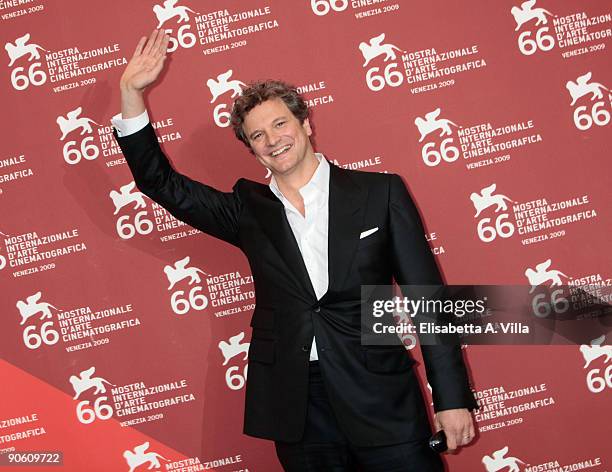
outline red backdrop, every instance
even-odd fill
[[[133,180],[110,131],[110,118],[119,111],[118,80],[140,36],[160,25],[174,38],[163,76],[146,98],[164,149],[181,172],[226,191],[241,176],[265,182],[266,173],[227,127],[228,110],[242,82],[277,77],[299,86],[311,105],[316,148],[341,166],[402,174],[421,211],[432,248],[448,283],[527,284],[526,270],[561,274],[562,283],[611,283],[610,143],[612,15],[607,1],[467,2],[372,0],[167,1],[96,2],[0,0],[1,37],[6,51],[2,70],[3,134],[0,161],[0,234],[1,327],[0,450],[62,450],[65,470],[145,470],[150,465],[161,470],[280,471],[270,443],[241,435],[249,323],[255,300],[248,263],[238,250],[180,223],[130,186]],[[581,346],[468,347],[464,350],[482,407],[476,418],[479,431],[475,443],[445,461],[455,471],[609,470],[611,373],[609,333],[602,328],[601,336]]]

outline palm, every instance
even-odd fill
[[[154,82],[157,78],[162,69],[162,60],[151,57],[142,57],[132,58],[123,74],[122,80],[128,83],[137,89],[142,89]]]
[[[144,37],[139,41],[134,54],[130,60],[121,78],[121,82],[129,87],[137,90],[141,90],[155,81],[161,72],[166,55],[168,41],[168,37],[161,31],[155,30],[148,39]]]

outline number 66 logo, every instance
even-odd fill
[[[130,215],[123,215],[117,219],[116,226],[117,233],[121,238],[126,240],[134,237],[136,233],[143,235],[147,235],[153,231],[153,224],[151,220],[145,217],[149,214],[144,210],[139,212],[135,215],[134,222],[130,222]]]
[[[520,34],[518,38],[518,43],[519,49],[523,55],[527,55],[528,56],[534,54],[538,49],[545,52],[551,50],[555,45],[554,37],[547,33],[549,32],[549,27],[543,27],[538,29],[535,35],[535,39],[531,38],[532,31],[525,31]]]
[[[201,286],[195,286],[190,290],[187,298],[184,297],[186,291],[180,290],[174,291],[171,297],[171,306],[175,314],[179,315],[183,315],[187,313],[192,309],[199,311],[206,309],[208,305],[208,299],[204,294],[198,293],[203,290]]]
[[[348,6],[348,0],[311,0],[311,8],[314,14],[318,16],[323,16],[327,15],[330,11],[330,9],[338,12],[346,10]]]
[[[486,243],[492,242],[498,236],[502,238],[509,238],[514,234],[515,228],[511,222],[507,221],[502,221],[509,217],[508,213],[503,213],[496,218],[493,226],[489,224],[492,220],[489,217],[479,220],[477,227],[478,236],[480,240]]]
[[[27,70],[27,74],[23,73],[25,71],[24,67],[17,67],[12,70],[11,75],[11,83],[14,89],[20,91],[27,89],[30,85],[37,86],[43,85],[47,79],[47,74],[42,70],[37,70],[41,65],[40,61],[35,63],[31,64]]]
[[[97,419],[104,420],[111,418],[113,414],[113,410],[110,405],[103,403],[108,398],[105,396],[100,396],[94,400],[93,408],[90,407],[90,401],[84,400],[78,403],[76,411],[77,417],[80,422],[84,424],[90,424]]]
[[[439,148],[436,148],[436,143],[432,142],[425,144],[422,148],[422,157],[425,164],[430,167],[435,167],[443,160],[449,163],[456,161],[459,157],[460,153],[457,147],[452,145],[455,140],[451,137],[443,140]]]
[[[582,131],[585,131],[591,128],[594,124],[598,126],[606,126],[610,121],[611,117],[610,113],[607,109],[605,102],[599,101],[594,104],[589,111],[586,105],[578,106],[574,111],[573,118],[576,128]]]

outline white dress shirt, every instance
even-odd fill
[[[321,299],[328,289],[329,278],[328,273],[328,230],[330,164],[321,153],[314,153],[319,163],[309,182],[299,189],[301,195],[304,201],[305,217],[298,211],[281,192],[273,175],[269,184],[270,189],[283,204],[287,219],[297,242],[317,299]],[[128,119],[122,119],[121,114],[114,115],[111,121],[117,132],[118,136],[122,137],[135,133],[145,127],[150,122],[146,109],[141,115]],[[316,347],[316,339],[313,339],[310,354],[310,361],[318,360],[318,355]]]
[[[285,213],[298,245],[317,298],[321,299],[328,289],[329,278],[328,273],[328,217],[329,185],[330,165],[321,153],[314,153],[320,163],[308,183],[299,189],[301,195],[304,201],[305,217],[289,202],[279,190],[274,176],[272,176],[269,186],[272,191],[284,205]],[[310,354],[310,361],[318,360],[318,354],[316,348],[316,339],[313,339]]]
[[[133,134],[142,129],[150,122],[149,118],[146,108],[143,113],[135,117],[127,119],[122,119],[121,113],[118,114],[112,117],[111,122],[116,130],[119,137],[123,137],[128,135]]]

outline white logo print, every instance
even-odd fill
[[[214,102],[221,96],[227,92],[232,92],[231,98],[234,98],[242,94],[242,87],[246,87],[245,83],[236,79],[229,80],[233,72],[231,68],[217,76],[216,80],[211,78],[206,82],[212,96],[210,103]],[[226,103],[219,103],[215,108],[213,112],[213,117],[216,125],[220,127],[228,127],[230,124],[231,115],[229,111],[230,105]]]
[[[245,336],[245,332],[240,332],[240,333],[229,338],[229,343],[224,340],[220,341],[218,345],[221,351],[224,358],[223,366],[227,365],[228,362],[234,357],[242,353],[244,354],[243,360],[246,360],[248,357],[248,352],[250,343],[241,343]]]
[[[93,401],[93,406],[90,400],[80,400],[76,406],[76,415],[78,420],[83,424],[90,424],[97,419],[103,420],[107,420],[113,416],[113,408],[107,403],[103,403],[109,398],[106,396],[98,396]],[[95,366],[80,372],[78,376],[74,375],[70,376],[69,381],[74,389],[75,395],[72,399],[77,400],[82,394],[90,389],[94,389],[93,395],[103,394],[107,391],[105,385],[116,386],[102,377],[91,377],[95,372]]]
[[[489,186],[482,189],[480,193],[474,192],[469,196],[476,210],[475,218],[478,218],[481,213],[490,207],[495,206],[495,212],[496,214],[503,210],[504,211],[495,217],[494,226],[488,224],[492,222],[492,219],[488,217],[481,218],[478,222],[477,227],[477,231],[479,239],[486,243],[492,242],[498,235],[502,238],[509,238],[515,233],[515,227],[510,221],[502,221],[509,218],[508,209],[506,202],[514,202],[510,198],[502,194],[493,195],[497,185],[494,183]]]
[[[137,467],[149,463],[147,470],[151,470],[153,468],[160,468],[161,466],[159,459],[169,462],[170,461],[159,454],[152,451],[146,452],[150,445],[148,441],[142,444],[137,446],[133,450],[126,450],[122,453],[129,467],[130,467],[129,472],[133,472]]]
[[[66,117],[60,115],[56,120],[62,134],[61,138],[62,142],[68,134],[73,131],[81,128],[80,136],[81,136],[87,133],[92,133],[93,131],[90,122],[100,127],[101,125],[96,122],[86,117],[79,117],[82,111],[82,107],[79,107],[67,113]]]
[[[516,22],[516,26],[515,31],[517,31],[532,20],[537,20],[532,28],[537,28],[534,35],[534,31],[527,25],[525,31],[520,33],[517,40],[519,49],[522,54],[527,56],[532,55],[539,50],[544,51],[550,51],[555,45],[555,39],[549,32],[549,26],[543,26],[548,24],[548,20],[547,16],[555,16],[547,10],[543,8],[533,8],[537,0],[530,0],[522,3],[520,8],[515,6],[511,8],[511,12]]]
[[[429,134],[434,132],[439,129],[441,131],[439,137],[451,135],[452,133],[451,125],[455,127],[460,127],[456,124],[448,119],[438,119],[441,112],[440,108],[437,109],[425,115],[425,119],[418,117],[415,120],[415,124],[421,135],[419,141],[420,143]]]
[[[562,282],[561,278],[562,276],[567,278],[568,276],[562,272],[554,269],[548,270],[552,263],[551,259],[547,259],[546,261],[536,265],[535,270],[531,268],[526,268],[525,274],[531,286],[530,294],[532,293],[537,285],[541,285],[549,281],[551,282],[551,286],[561,286]]]
[[[401,53],[405,52],[393,44],[389,43],[384,44],[385,34],[381,33],[380,35],[373,37],[367,42],[361,42],[358,47],[364,59],[363,67],[368,67],[371,61],[383,55],[383,62],[387,63],[384,67],[383,73],[379,75],[380,67],[370,67],[366,72],[366,83],[369,89],[376,92],[380,91],[387,85],[394,87],[398,87],[403,83],[404,79],[403,75],[398,70],[392,70],[398,67],[396,51]]]
[[[229,338],[229,342],[225,340],[221,340],[218,345],[224,359],[223,366],[227,365],[230,360],[241,354],[245,354],[242,358],[243,362],[247,360],[249,351],[250,343],[241,343],[245,336],[243,331]],[[240,366],[234,365],[227,368],[225,375],[226,385],[232,390],[239,390],[243,388],[246,383],[248,372],[248,364],[245,364],[240,374]]]
[[[604,358],[603,365],[600,362],[600,367],[595,367],[588,371],[585,378],[588,390],[593,393],[597,394],[602,392],[607,389],[612,389],[612,363],[608,363],[612,358],[612,345],[604,345],[605,338],[605,334],[597,338],[590,341],[590,345],[581,345],[579,349],[585,361],[584,369],[588,369],[592,362],[600,358]]]
[[[17,60],[27,55],[29,64],[25,67],[21,66],[14,67],[11,71],[11,83],[14,89],[21,91],[27,89],[30,85],[39,86],[43,85],[47,79],[47,75],[45,71],[39,69],[42,65],[40,61],[41,56],[39,51],[47,51],[39,45],[34,43],[26,44],[30,39],[30,34],[27,33],[16,39],[14,44],[10,42],[5,43],[5,49],[10,59],[9,68],[13,66]]]
[[[422,146],[422,158],[424,163],[430,167],[435,167],[443,160],[450,163],[456,161],[460,155],[459,150],[454,144],[453,132],[451,126],[460,127],[456,123],[444,118],[439,118],[442,109],[438,108],[426,114],[424,119],[419,116],[415,118],[414,122],[420,134],[419,142],[422,142],[429,135],[440,129],[439,137],[451,136],[442,140],[439,146],[437,142],[428,142]]]
[[[91,122],[95,125],[101,126],[100,124],[89,118],[79,116],[83,110],[82,106],[66,113],[66,119],[62,116],[58,116],[56,121],[62,133],[62,137],[60,139],[63,141],[66,136],[71,132],[81,128],[81,137],[86,133],[92,133]]]
[[[311,0],[311,8],[314,14],[318,16],[323,16],[327,14],[331,10],[338,12],[345,11],[348,7],[348,0]]]
[[[117,234],[123,239],[131,239],[137,233],[143,235],[149,234],[154,230],[153,222],[147,218],[148,214],[146,209],[137,212],[133,219],[133,224],[130,220],[131,214],[125,214],[117,218],[116,225]],[[114,215],[117,215],[121,209],[133,203],[134,205],[133,210],[146,208],[146,203],[144,199],[144,194],[138,191],[134,191],[137,184],[133,181],[120,187],[120,191],[112,190],[108,193],[115,207]]]
[[[609,109],[612,105],[612,95],[609,89],[602,84],[597,82],[589,82],[592,77],[592,73],[589,72],[577,78],[575,83],[570,80],[566,83],[566,87],[572,99],[571,106],[574,106],[578,100],[591,94],[590,101],[595,102],[591,106],[589,111],[586,105],[577,106],[574,110],[573,117],[575,126],[581,131],[585,131],[591,128],[593,124],[600,126],[606,126],[610,121],[611,117]],[[607,95],[608,100],[603,96]]]
[[[365,61],[362,67],[366,67],[372,60],[380,55],[385,55],[384,61],[387,62],[390,60],[396,60],[396,56],[395,51],[402,52],[402,50],[393,44],[383,44],[382,42],[385,38],[385,34],[383,33],[370,39],[369,42],[361,42],[359,46]]]
[[[38,349],[43,343],[50,346],[56,344],[59,340],[59,332],[54,329],[54,324],[51,309],[59,311],[59,309],[49,303],[40,301],[42,294],[40,291],[27,297],[25,302],[19,299],[15,304],[21,316],[20,326],[24,325],[28,319],[40,313],[40,320],[50,319],[39,326],[36,324],[31,324],[24,328],[22,338],[25,346],[30,349]]]
[[[232,91],[231,99],[242,94],[242,86],[246,87],[246,84],[236,79],[230,80],[229,79],[234,71],[230,69],[225,72],[218,75],[217,80],[211,79],[207,79],[207,84],[212,96],[210,103],[216,102],[217,98],[227,92]]]
[[[77,145],[77,140],[70,140],[65,143],[63,147],[63,156],[66,163],[73,165],[79,163],[83,157],[87,160],[94,160],[100,155],[100,149],[94,142],[94,136],[87,136],[81,140]],[[66,117],[62,116],[57,117],[56,121],[62,134],[61,138],[62,142],[70,132],[80,129],[79,136],[93,133],[92,123],[98,126],[102,126],[88,117],[78,117],[82,112],[82,107],[78,107],[68,112]]]
[[[557,314],[565,313],[569,309],[570,305],[563,288],[553,290],[549,295],[549,291],[545,291],[534,295],[531,301],[532,312],[535,317],[542,318],[547,318],[553,311]],[[537,286],[543,285],[547,282],[551,282],[550,287],[562,287],[562,277],[569,278],[565,273],[555,269],[549,270],[552,263],[551,258],[536,265],[535,270],[531,268],[527,268],[524,273],[528,280],[531,286],[529,293],[532,294]]]
[[[504,448],[496,451],[490,456],[484,456],[482,460],[487,472],[498,472],[507,467],[509,472],[519,472],[519,464],[526,464],[516,457],[503,457],[509,452],[509,447],[505,446]]]
[[[158,29],[167,21],[175,16],[178,16],[178,23],[189,21],[189,14],[186,12],[196,13],[186,6],[176,6],[178,0],[165,0],[162,5],[154,5],[153,10],[159,22],[157,26]]]
[[[469,196],[476,210],[475,218],[479,216],[481,212],[491,206],[496,205],[495,214],[502,210],[506,211],[507,209],[506,201],[513,202],[510,198],[502,194],[492,195],[496,188],[496,184],[494,183],[489,186],[482,189],[480,194],[475,192],[474,192]]]
[[[6,259],[1,253],[0,255],[0,270],[4,269],[6,265]]]
[[[202,293],[201,278],[199,274],[210,275],[196,267],[187,267],[191,257],[187,256],[175,262],[174,265],[165,265],[163,270],[170,284],[167,290],[172,290],[178,283],[189,278],[188,285],[199,284],[189,289],[189,294],[185,297],[186,290],[175,290],[171,296],[170,302],[173,312],[178,315],[183,315],[187,313],[192,309],[199,311],[206,309],[209,303],[208,297]]]
[[[511,8],[511,12],[517,24],[515,31],[517,31],[526,23],[533,19],[537,19],[536,26],[542,24],[547,24],[548,22],[546,15],[550,16],[554,16],[553,14],[543,8],[533,8],[537,0],[530,0],[522,3],[520,8],[515,6]]]
[[[186,267],[190,260],[189,256],[175,262],[174,266],[166,265],[163,269],[170,283],[168,290],[171,290],[175,284],[186,278],[190,278],[189,285],[193,285],[195,283],[201,283],[200,274],[209,275],[200,269],[195,267]]]
[[[605,338],[605,334],[591,341],[590,340],[590,345],[581,345],[580,350],[584,358],[585,362],[584,369],[588,368],[592,361],[596,360],[600,357],[605,357],[604,363],[608,363],[612,358],[612,345],[603,345]]]
[[[164,0],[162,4],[153,6],[153,11],[158,21],[158,29],[165,23],[172,18],[177,17],[177,24],[183,24],[177,28],[176,37],[174,37],[172,28],[165,28],[164,30],[169,37],[167,52],[171,53],[177,50],[179,46],[186,49],[193,47],[197,41],[196,35],[191,32],[191,27],[189,13],[197,14],[191,9],[185,6],[177,6],[178,0]]]
[[[43,293],[40,291],[26,298],[26,303],[19,299],[16,304],[16,305],[22,318],[20,325],[22,325],[31,317],[41,312],[40,320],[52,318],[51,309],[59,310],[54,306],[45,302],[39,302]]]
[[[134,181],[130,182],[130,183],[120,187],[120,192],[113,190],[109,193],[109,195],[115,207],[114,215],[118,214],[122,208],[132,203],[135,203],[134,209],[145,208],[146,204],[144,198],[144,194],[138,191],[131,192],[137,187]]]
[[[35,59],[39,61],[40,57],[39,50],[47,51],[38,44],[26,44],[30,38],[30,34],[26,32],[26,34],[16,39],[14,44],[7,42],[5,45],[5,49],[10,59],[9,68],[13,65],[16,60],[28,54],[30,55],[28,59],[30,62]]]
[[[598,99],[603,99],[603,90],[608,91],[610,90],[600,83],[594,82],[588,83],[591,79],[592,75],[591,71],[577,78],[575,82],[569,80],[566,85],[572,99],[571,105],[573,106],[578,99],[590,93],[592,94],[591,101]]]
[[[417,342],[414,332],[410,327],[413,327],[412,323],[411,318],[407,312],[403,311],[397,311],[392,315],[397,325],[403,329],[398,332],[398,336],[402,342],[406,350],[411,350],[416,346]],[[400,297],[395,297],[396,301]],[[428,383],[428,387],[432,390]]]
[[[72,385],[75,392],[73,399],[78,399],[81,394],[91,388],[95,388],[94,394],[96,395],[100,393],[106,393],[105,383],[114,387],[114,384],[112,384],[102,377],[91,377],[95,372],[95,366],[88,369],[80,372],[79,376],[72,375],[69,380]]]

